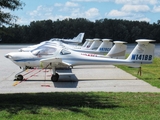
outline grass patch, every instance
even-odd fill
[[[160,58],[154,58],[153,63],[151,64],[145,64],[147,65],[143,64],[142,67],[142,73],[141,77],[140,75],[137,75],[138,69],[139,68],[130,68],[126,66],[118,65],[116,66],[131,74],[134,76],[136,76],[136,77],[145,81],[152,85],[157,87],[160,88]]]
[[[159,115],[160,107],[160,93],[117,93],[95,92],[77,92],[73,93],[72,91],[68,93],[47,93],[25,94],[0,94],[0,120],[8,120],[6,119],[14,120],[21,120],[19,119],[28,120],[72,120],[70,119],[77,120],[114,120],[122,120],[124,119],[135,120],[139,119],[144,120],[151,119],[155,120],[160,118],[160,113]]]

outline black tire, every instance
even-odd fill
[[[57,82],[59,78],[59,74],[57,72],[56,75],[52,75],[51,77],[51,81],[56,82]]]
[[[17,78],[17,80],[22,81],[23,80],[23,76],[22,75],[18,75]]]

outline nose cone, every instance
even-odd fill
[[[16,56],[17,55],[13,53],[15,52],[11,53],[13,52],[6,54],[5,57],[13,61],[14,59],[15,61]]]
[[[15,61],[23,59],[28,59],[33,57],[31,53],[29,52],[13,52],[6,54],[5,57],[11,60]]]
[[[9,59],[13,58],[12,57],[10,54],[6,54],[5,57]]]
[[[5,57],[12,60],[13,58],[11,53],[9,53],[5,55]]]

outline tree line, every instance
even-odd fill
[[[1,43],[37,43],[54,38],[72,38],[76,36],[81,32],[84,32],[85,34],[83,42],[84,42],[86,38],[109,38],[114,40],[112,41],[118,41],[116,40],[125,41],[129,43],[135,43],[136,38],[137,39],[152,39],[156,40],[156,42],[160,43],[160,20],[159,20],[155,23],[151,24],[147,22],[132,21],[117,19],[106,19],[108,18],[97,20],[94,22],[84,18],[79,18],[75,19],[69,18],[70,19],[58,20],[54,21],[50,20],[34,21],[32,22],[28,25],[14,25],[6,27],[4,25],[0,27],[0,33]]]

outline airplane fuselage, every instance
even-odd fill
[[[60,74],[56,73],[56,68],[67,67],[71,67],[79,65],[124,65],[132,67],[140,67],[142,63],[143,64],[148,64],[152,63],[154,55],[154,53],[155,45],[150,43],[151,42],[155,40],[148,40],[143,39],[135,41],[138,42],[138,43],[131,53],[128,57],[127,59],[116,59],[103,57],[99,57],[99,55],[95,54],[79,52],[74,51],[70,49],[66,49],[65,47],[59,46],[47,46],[39,47],[30,52],[12,52],[5,55],[5,57],[11,60],[17,65],[24,68],[28,67],[47,68],[52,68],[53,73],[51,77],[51,80],[56,82],[57,80],[58,82],[59,75]],[[19,75],[16,75],[16,79],[21,80],[23,80],[23,76],[21,74],[17,74]]]
[[[132,63],[133,62],[122,59],[123,60],[119,59],[103,58],[98,56],[97,54],[83,53],[72,51],[70,50],[60,49],[55,52],[56,53],[50,54],[38,54],[34,55],[33,53],[29,52],[13,52],[8,54],[8,58],[12,60],[15,64],[21,67],[36,67],[43,68],[47,67],[48,68],[52,68],[53,66],[57,68],[62,67],[74,66],[79,65],[111,65],[109,64],[116,65],[132,65]],[[50,65],[49,66],[50,62],[41,64],[43,63],[41,61],[44,59],[49,59],[47,58],[52,58],[56,59],[57,58],[61,59],[63,63],[67,63],[69,65],[55,64]],[[134,62],[133,64],[138,67],[139,65],[137,62],[137,66]]]

